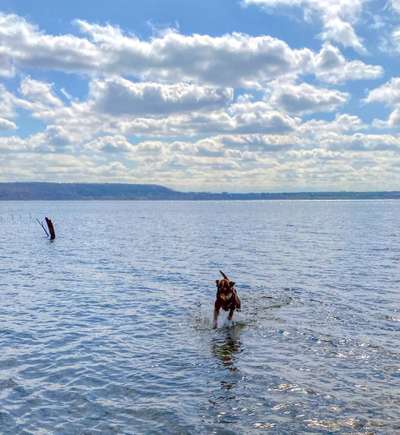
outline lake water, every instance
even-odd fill
[[[271,202],[0,202],[0,432],[8,434],[98,434],[162,434],[352,433],[400,433],[400,201],[289,201]],[[211,329],[212,310],[220,268],[235,282],[243,305],[232,326],[222,321],[218,330]],[[35,220],[48,215],[54,220],[58,238],[51,243]]]

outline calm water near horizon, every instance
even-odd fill
[[[400,201],[165,202],[108,202],[0,202],[0,433],[48,434],[162,434],[353,433],[400,433]],[[211,329],[212,307],[220,268],[236,282],[243,309],[233,326]],[[52,217],[58,236],[54,243],[47,240],[35,218]]]

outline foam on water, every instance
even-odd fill
[[[208,307],[204,306],[200,306],[198,311],[194,315],[194,325],[195,329],[202,330],[202,329],[207,330],[213,329],[213,304],[208,304]],[[223,311],[225,310],[220,310],[217,322],[217,329],[224,328],[231,328],[237,325],[244,326],[251,323],[251,319],[246,319],[245,315],[241,312],[235,311],[232,320],[228,319],[229,312]]]

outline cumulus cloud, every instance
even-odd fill
[[[400,125],[400,107],[398,107],[389,115],[388,124],[391,127],[399,127]]]
[[[400,0],[391,0],[391,5],[394,11],[400,14]]]
[[[0,113],[2,117],[7,118],[12,118],[15,116],[16,102],[16,98],[12,93],[8,91],[4,85],[0,84]]]
[[[368,103],[376,102],[380,102],[388,105],[392,105],[400,103],[400,77],[394,77],[388,82],[379,87],[374,89],[370,91],[365,101]]]
[[[265,153],[269,155],[272,153],[281,153],[283,156],[287,150],[294,148],[297,146],[301,146],[301,142],[296,135],[256,134],[248,134],[246,135],[223,135],[218,137],[218,139],[224,146],[228,150],[238,150],[242,152],[252,152],[253,159],[256,155],[253,153],[260,153],[256,156],[259,158]]]
[[[16,66],[46,69],[52,69],[75,72],[82,72],[94,68],[99,59],[101,59],[101,54],[95,45],[85,39],[70,35],[61,35],[57,36],[44,33],[36,26],[19,16],[11,14],[0,14],[0,51],[2,61],[0,65],[10,65],[8,69],[8,74],[11,74],[12,68]]]
[[[43,106],[43,107],[56,108],[62,107],[63,105],[62,101],[55,95],[53,89],[53,85],[42,81],[34,80],[29,77],[25,77],[21,82],[20,87],[20,92],[23,97],[27,100],[35,104]]]
[[[287,115],[285,112],[272,108],[269,103],[261,101],[252,102],[239,102],[231,106],[229,110],[234,124],[233,128],[230,129],[231,132],[244,133],[282,133],[295,129],[299,121],[299,120]]]
[[[281,7],[299,7],[303,8],[305,17],[308,18],[314,14],[318,15],[323,24],[323,31],[321,35],[323,39],[334,41],[341,44],[346,47],[352,47],[359,51],[364,51],[362,41],[357,35],[353,27],[357,22],[360,16],[365,0],[337,0],[333,2],[332,0],[243,0],[244,5],[257,5],[266,9]]]
[[[214,134],[224,132],[249,133],[280,133],[292,130],[297,126],[299,120],[264,101],[249,101],[233,102],[233,88],[219,88],[182,83],[172,85],[144,82],[137,83],[115,76],[108,79],[96,79],[91,81],[88,99],[80,102],[70,101],[64,104],[55,94],[51,84],[34,80],[29,78],[21,81],[20,92],[24,99],[17,99],[18,105],[31,112],[32,116],[54,125],[62,127],[64,136],[69,135],[70,143],[78,143],[100,134],[108,135],[118,133],[127,135],[146,134],[153,136],[173,136],[201,134]],[[114,148],[109,144],[108,149]]]
[[[300,126],[298,131],[299,135],[312,136],[321,135],[321,132],[332,132],[349,133],[365,129],[368,127],[358,116],[344,113],[339,113],[335,115],[335,119],[331,121],[317,120],[313,119],[304,123]]]
[[[176,112],[184,112],[204,110],[210,110],[226,106],[233,99],[233,88],[216,88],[183,83],[179,83],[171,85],[151,82],[145,82],[135,83],[119,77],[106,80],[95,80],[90,83],[90,96],[95,109],[101,112],[113,115],[127,115],[142,116],[167,115]]]
[[[44,138],[42,140],[46,145],[46,149],[50,146],[49,150],[54,152],[64,148],[71,144],[71,137],[66,129],[61,126],[51,125],[46,127],[44,134]]]
[[[69,35],[52,35],[44,33],[37,27],[19,16],[2,14],[0,18],[0,66],[9,64],[21,67],[62,70],[68,72],[84,72],[90,74],[100,72],[122,74],[140,77],[144,79],[185,80],[200,80],[204,82],[226,86],[239,85],[297,71],[308,61],[311,55],[311,50],[293,50],[283,41],[267,36],[254,37],[237,33],[216,37],[205,35],[196,35],[186,36],[173,31],[169,31],[148,41],[141,40],[133,35],[126,36],[117,27],[94,25],[81,20],[76,20],[76,24],[90,39]],[[4,67],[7,71],[11,75],[11,69]]]
[[[17,125],[15,124],[14,120],[17,114],[17,110],[19,99],[13,94],[6,89],[4,85],[0,84],[0,131],[14,130],[17,129]]]
[[[0,77],[4,77],[6,78],[11,77],[15,75],[15,70],[12,59],[10,53],[3,53],[0,49]]]
[[[374,120],[375,127],[381,127],[385,128],[390,127],[396,127],[400,126],[400,77],[394,77],[389,81],[381,86],[370,91],[368,95],[365,100],[366,103],[372,103],[376,102],[381,103],[393,109],[394,109],[390,115],[387,121]]]
[[[359,121],[353,116],[344,114],[330,123],[301,125],[296,130],[281,134],[241,134],[216,136],[198,140],[185,140],[169,142],[164,139],[157,141],[145,141],[133,144],[123,135],[111,135],[99,137],[89,142],[83,142],[78,157],[65,152],[65,147],[58,149],[56,158],[53,151],[46,151],[43,147],[48,138],[39,134],[23,139],[15,137],[9,138],[0,138],[0,164],[5,167],[0,177],[17,177],[21,179],[45,179],[50,176],[55,180],[117,181],[165,183],[177,187],[187,186],[189,178],[191,188],[209,186],[213,189],[232,190],[235,182],[240,190],[296,188],[300,186],[326,188],[339,185],[346,189],[349,184],[354,187],[364,188],[385,175],[387,189],[399,181],[398,168],[400,161],[400,139],[394,135],[367,134],[337,129],[338,125],[345,121],[356,129],[360,128]],[[11,152],[13,156],[9,165],[4,165],[4,160]],[[43,152],[40,160],[34,158],[34,153]]]
[[[77,24],[103,52],[112,54],[112,62],[106,57],[106,68],[117,73],[136,74],[146,79],[153,77],[162,80],[201,80],[202,82],[227,86],[245,85],[260,80],[267,80],[277,75],[282,75],[299,71],[310,59],[312,53],[309,49],[293,50],[284,41],[265,35],[256,37],[238,33],[234,33],[216,37],[198,34],[184,35],[172,30],[165,31],[163,35],[154,38],[149,41],[144,41],[132,36],[125,36],[117,27],[93,25],[78,19]]]
[[[309,73],[314,63],[316,54],[308,49],[293,49],[285,42],[267,35],[253,36],[240,33],[233,33],[215,37],[201,34],[185,35],[173,30],[169,30],[148,40],[143,40],[133,35],[125,35],[119,27],[95,25],[81,20],[76,21],[77,28],[87,37],[82,37],[66,34],[57,36],[46,33],[19,16],[0,14],[0,74],[11,75],[16,68],[33,68],[90,74],[113,74],[134,77],[143,81],[170,82],[188,81],[225,87],[260,87],[265,82],[279,77]],[[351,71],[355,66],[359,70],[368,69],[369,66],[361,63],[348,66]],[[358,73],[352,78],[361,78]],[[346,60],[340,59],[343,66]]]
[[[152,136],[176,136],[187,135],[191,136],[196,135],[212,135],[226,132],[247,134],[254,133],[283,133],[293,130],[298,124],[300,120],[283,112],[273,108],[265,102],[260,101],[253,103],[232,104],[226,111],[200,112],[196,112],[169,116],[165,118],[152,119],[146,118],[137,118],[121,120],[117,122],[115,129],[126,135],[139,134],[148,134]]]
[[[345,104],[349,98],[349,94],[335,90],[320,88],[304,83],[297,85],[290,83],[284,83],[273,86],[270,100],[270,103],[282,110],[294,114],[308,114],[318,112],[329,112],[334,111]]]
[[[372,153],[377,151],[384,152],[393,152],[397,154],[400,153],[400,142],[398,138],[392,135],[377,135],[357,133],[350,135],[346,135],[331,133],[323,138],[323,144],[327,149],[338,150],[349,150],[355,152],[370,152]]]
[[[39,159],[28,150],[26,152],[13,155],[13,159],[9,161],[9,155],[0,153],[0,164],[2,168],[0,175],[0,179],[5,181],[14,180],[39,181],[46,181],[50,180],[64,182],[67,180],[70,182],[80,182],[84,179],[89,182],[108,181],[117,179],[124,180],[128,172],[126,167],[120,162],[111,161],[106,163],[90,157],[86,155],[75,156],[67,154],[42,154]],[[4,144],[0,137],[0,150]]]
[[[123,153],[127,152],[132,151],[133,145],[129,142],[125,136],[119,135],[110,136],[109,134],[104,136],[100,137],[86,143],[85,146],[86,149],[109,153]]]
[[[392,51],[399,51],[400,41],[400,28],[396,27],[392,32],[391,37],[391,43],[393,47],[390,47],[394,50]]]
[[[24,139],[17,136],[12,136],[8,137],[0,137],[0,156],[4,159],[6,155],[7,160],[9,160],[8,154],[13,154],[22,153],[26,152],[30,150],[30,145],[29,140]],[[3,165],[1,170],[6,169],[6,165]]]
[[[351,113],[330,113],[345,110],[350,94],[331,86],[351,80],[379,78],[383,73],[381,66],[365,64],[359,60],[347,60],[337,47],[326,41],[318,53],[309,49],[294,49],[282,40],[268,36],[254,36],[238,33],[215,36],[193,34],[187,35],[169,30],[144,40],[110,25],[97,25],[82,21],[75,22],[81,36],[62,34],[53,36],[18,16],[2,14],[0,18],[0,76],[10,77],[14,74],[23,77],[17,90],[10,91],[0,84],[0,130],[9,131],[0,138],[0,178],[51,180],[154,182],[178,187],[205,188],[232,190],[236,184],[238,190],[299,188],[305,186],[366,186],[383,174],[394,174],[400,164],[400,141],[396,135],[371,134],[361,118]],[[340,9],[348,0],[339,1],[337,7],[326,0],[275,0],[276,5],[303,6],[307,13],[320,14],[324,25],[324,38],[354,47],[351,31],[359,16],[362,0],[356,0],[354,10],[345,18]],[[88,85],[88,96],[72,95],[56,85],[37,78],[35,69],[79,73]],[[366,102],[381,102],[393,109],[386,125],[398,126],[400,121],[400,86],[395,79],[369,93]],[[9,134],[29,115],[37,120],[38,131],[24,137]],[[317,4],[326,6],[326,13],[342,21],[325,22],[325,13]],[[308,115],[326,112],[322,120]],[[400,176],[392,176],[391,181],[400,181]],[[4,82],[15,84],[16,79]]]
[[[14,130],[17,128],[15,123],[6,119],[0,117],[0,131],[5,130]]]
[[[318,79],[324,82],[332,84],[336,84],[351,80],[360,80],[377,79],[383,75],[383,68],[378,65],[369,65],[359,60],[347,61],[338,48],[328,43],[323,46],[321,50],[314,58],[314,73]]]

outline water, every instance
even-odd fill
[[[278,202],[0,202],[0,431],[7,434],[86,433],[166,434],[331,433],[391,433],[400,432],[400,267],[400,201]],[[236,281],[243,308],[231,326],[212,330],[212,308],[219,268]],[[35,219],[47,215],[55,221],[58,237],[54,243],[47,240]]]

